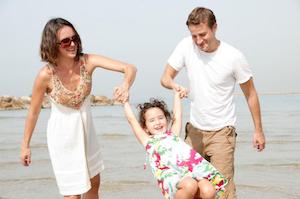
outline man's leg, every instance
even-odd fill
[[[202,131],[194,127],[191,123],[187,123],[185,127],[185,142],[189,145],[200,154],[206,159],[204,151],[203,136]]]
[[[234,127],[228,126],[218,131],[212,132],[204,132],[203,137],[203,141],[206,146],[205,150],[210,159],[211,164],[217,169],[228,179],[228,183],[225,188],[225,192],[223,198],[226,199],[235,199],[237,198],[236,194],[236,190],[234,182],[234,154],[236,142],[236,135]]]
[[[225,188],[226,189],[223,199],[235,199],[237,198],[236,194],[236,190],[233,177],[234,177],[234,155],[236,140],[236,135],[235,128],[230,126],[222,129],[218,131],[203,131],[195,127],[191,124],[187,123],[185,128],[186,132],[185,141],[188,144],[199,153],[215,167],[227,178],[229,182]]]

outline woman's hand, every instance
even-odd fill
[[[121,103],[126,103],[124,102],[128,101],[129,95],[129,90],[127,89],[123,86],[118,86],[114,88],[114,97],[117,101]]]
[[[25,166],[29,166],[31,162],[31,152],[30,147],[22,146],[21,147],[21,163]]]

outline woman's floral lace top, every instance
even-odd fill
[[[80,67],[80,80],[79,84],[76,89],[76,90],[72,91],[68,89],[63,85],[61,81],[57,75],[55,70],[55,66],[48,64],[48,66],[52,69],[53,73],[52,78],[52,83],[53,87],[51,92],[47,94],[57,103],[74,109],[80,109],[81,106],[88,95],[90,94],[91,90],[91,83],[92,85],[91,77],[86,70],[85,65],[83,59],[81,59],[83,64]]]

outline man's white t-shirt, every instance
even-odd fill
[[[201,51],[194,43],[191,36],[190,36],[183,39],[177,46],[168,60],[168,64],[177,71],[179,71],[184,67],[186,67],[189,81],[190,89],[189,97],[191,101],[190,122],[196,127],[201,130],[214,131],[218,130],[226,126],[234,126],[236,121],[235,106],[233,102],[233,96],[234,88],[236,83],[244,83],[252,77],[252,73],[249,67],[249,65],[243,54],[238,50],[226,43],[222,41],[216,51],[209,53]]]

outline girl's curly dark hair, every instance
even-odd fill
[[[149,110],[151,108],[158,108],[162,110],[168,122],[171,120],[171,114],[168,110],[167,108],[167,104],[162,100],[156,99],[154,98],[150,98],[149,102],[144,102],[146,103],[140,104],[137,107],[138,111],[139,109],[139,115],[138,113],[139,118],[139,122],[142,127],[143,128],[147,127],[146,126],[145,114],[147,110]]]

